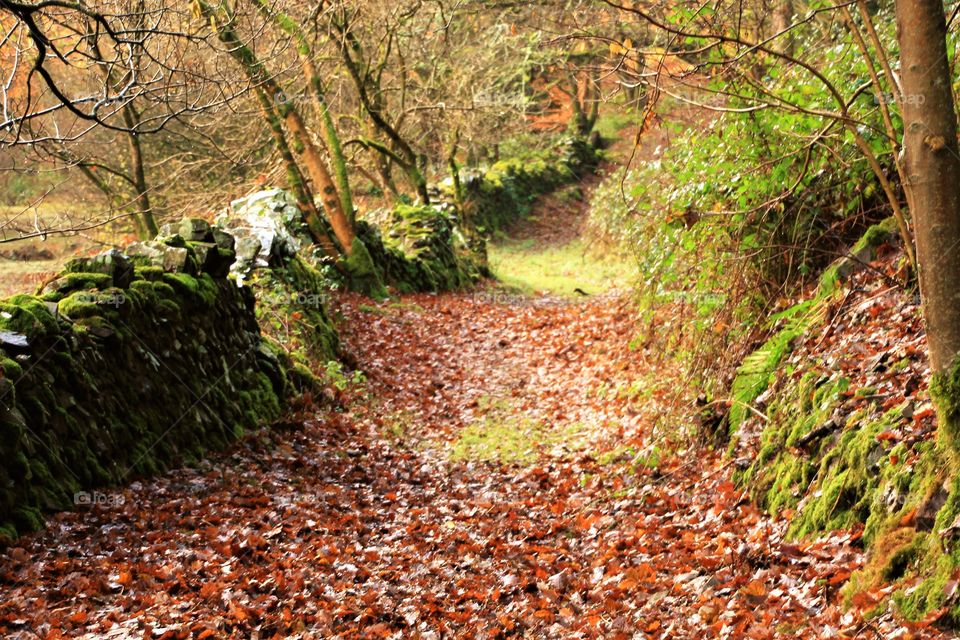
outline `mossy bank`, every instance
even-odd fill
[[[889,598],[877,600],[878,611],[892,604],[905,617],[919,620],[934,612],[941,622],[960,624],[960,600],[953,584],[960,572],[960,477],[956,468],[954,431],[943,424],[955,420],[959,394],[954,376],[935,376],[926,389],[927,368],[918,298],[883,279],[884,269],[895,264],[876,260],[876,247],[894,242],[894,227],[890,221],[870,228],[849,256],[826,270],[813,296],[776,317],[773,335],[743,364],[732,386],[730,453],[743,462],[738,478],[767,512],[790,517],[789,538],[804,538],[835,530],[861,527],[868,562],[843,588],[850,600],[892,581],[896,585]],[[940,427],[935,422],[933,400],[939,405]],[[846,282],[856,270],[869,264],[871,268]]]

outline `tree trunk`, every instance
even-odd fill
[[[293,138],[292,150],[303,158],[314,187],[321,192],[326,216],[344,254],[349,255],[352,249],[354,237],[353,226],[344,214],[337,191],[324,162],[317,150],[296,109],[285,97],[279,86],[250,48],[240,40],[232,25],[234,17],[228,8],[214,9],[203,0],[196,0],[195,13],[208,19],[214,32],[228,48],[228,53],[241,67],[244,73],[255,87],[262,108],[287,169],[288,177],[297,192],[298,202],[309,198],[309,191],[302,182],[302,175],[292,158],[288,158],[291,146],[287,144],[282,129],[277,130],[278,118],[282,118]],[[318,214],[311,198],[309,206],[305,211],[308,225],[315,239],[320,241],[319,231],[323,226],[319,219],[310,219]],[[301,179],[297,185],[297,174]]]
[[[339,257],[340,252],[334,244],[320,222],[320,217],[312,197],[304,182],[303,176],[295,160],[287,142],[283,127],[273,99],[258,88],[255,92],[286,171],[288,183],[299,206],[305,212],[305,218],[310,234],[314,241],[321,245],[326,253],[332,257]]]
[[[911,212],[915,226],[921,291],[923,299],[929,353],[933,374],[944,373],[953,365],[960,350],[960,158],[958,149],[956,121],[946,49],[946,27],[942,2],[938,0],[896,0],[896,10],[902,69],[904,137],[904,169],[911,193]]]
[[[321,79],[312,60],[304,57],[303,62],[304,72],[313,90],[313,96],[320,119],[322,132],[330,154],[335,177],[339,190],[342,207],[352,225],[356,222],[356,213],[352,200],[352,192],[350,187],[346,161],[325,94]]]
[[[775,6],[772,19],[772,35],[780,33],[789,28],[792,23],[794,13],[793,0],[775,0],[774,5]],[[794,54],[794,40],[792,32],[787,32],[778,39],[777,44],[781,43],[779,49],[784,53],[791,56]]]
[[[124,109],[124,117],[125,123],[129,129],[126,133],[130,157],[133,183],[136,193],[135,199],[137,204],[140,233],[147,239],[151,239],[158,235],[159,229],[154,216],[151,203],[145,174],[142,150],[138,136],[134,128],[136,123],[134,115],[127,112],[132,108],[128,104]]]
[[[343,211],[338,193],[324,161],[313,142],[297,110],[289,105],[283,105],[280,109],[287,127],[294,139],[294,149],[302,158],[315,188],[319,190],[326,215],[337,238],[346,254],[350,254],[354,238],[353,224]]]
[[[326,100],[325,91],[322,80],[313,61],[313,53],[305,33],[299,24],[288,15],[265,0],[252,0],[261,13],[269,19],[280,29],[295,39],[297,43],[297,50],[306,82],[311,91],[321,125],[321,130],[333,167],[342,210],[346,215],[352,228],[355,222],[355,212],[345,159],[339,137]]]

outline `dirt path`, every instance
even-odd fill
[[[730,464],[707,450],[667,457],[647,441],[645,417],[657,401],[638,392],[647,370],[628,346],[633,330],[629,301],[612,294],[576,300],[525,297],[485,287],[474,293],[412,296],[375,306],[353,295],[339,300],[347,347],[369,379],[343,411],[305,409],[282,426],[250,436],[228,453],[195,468],[126,487],[107,505],[56,516],[48,529],[0,555],[0,636],[7,638],[757,638],[910,637],[885,614],[866,623],[858,612],[844,614],[838,606],[838,588],[860,561],[853,532],[805,545],[781,543],[782,525],[765,520],[729,481]]]

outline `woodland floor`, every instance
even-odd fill
[[[491,285],[471,293],[408,296],[378,305],[349,294],[338,300],[346,347],[369,380],[343,394],[341,410],[302,406],[285,423],[249,436],[231,450],[201,465],[122,488],[123,505],[90,508],[53,517],[47,531],[24,538],[0,557],[0,635],[5,638],[498,638],[909,638],[934,637],[931,629],[909,629],[886,614],[865,622],[859,610],[843,611],[839,588],[862,561],[855,530],[812,542],[783,542],[784,524],[763,517],[729,480],[730,461],[704,448],[667,455],[652,441],[647,426],[657,398],[635,392],[650,373],[629,344],[634,332],[630,300],[613,291],[587,297],[526,293]],[[557,229],[556,215],[568,215],[562,227],[575,230],[583,207],[553,203],[519,235],[536,239],[540,229]],[[573,234],[543,241],[561,245],[578,240]],[[568,288],[581,286],[573,273]]]

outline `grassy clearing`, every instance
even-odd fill
[[[496,277],[506,285],[528,294],[539,294],[546,293],[573,298],[577,297],[576,288],[592,295],[629,286],[636,277],[636,266],[626,258],[613,255],[595,256],[581,239],[577,239],[563,245],[538,247],[533,239],[521,241],[500,241],[489,244],[488,251],[490,265]]]
[[[458,440],[452,445],[449,455],[451,460],[495,461],[510,464],[532,464],[543,456],[562,449],[566,452],[585,448],[577,440],[582,425],[574,424],[550,426],[524,416],[515,416],[486,417],[479,423],[466,428],[460,432]]]
[[[605,111],[597,121],[595,128],[604,140],[616,140],[620,138],[621,132],[631,126],[639,124],[640,114],[635,112],[619,110],[623,108],[621,105],[620,109]]]
[[[561,454],[584,449],[587,443],[582,439],[583,425],[578,423],[558,424],[547,424],[520,413],[506,401],[493,398],[485,398],[480,401],[480,407],[486,412],[480,420],[462,430],[457,440],[449,447],[449,458],[455,461],[492,461],[510,464],[532,464],[545,455]]]

